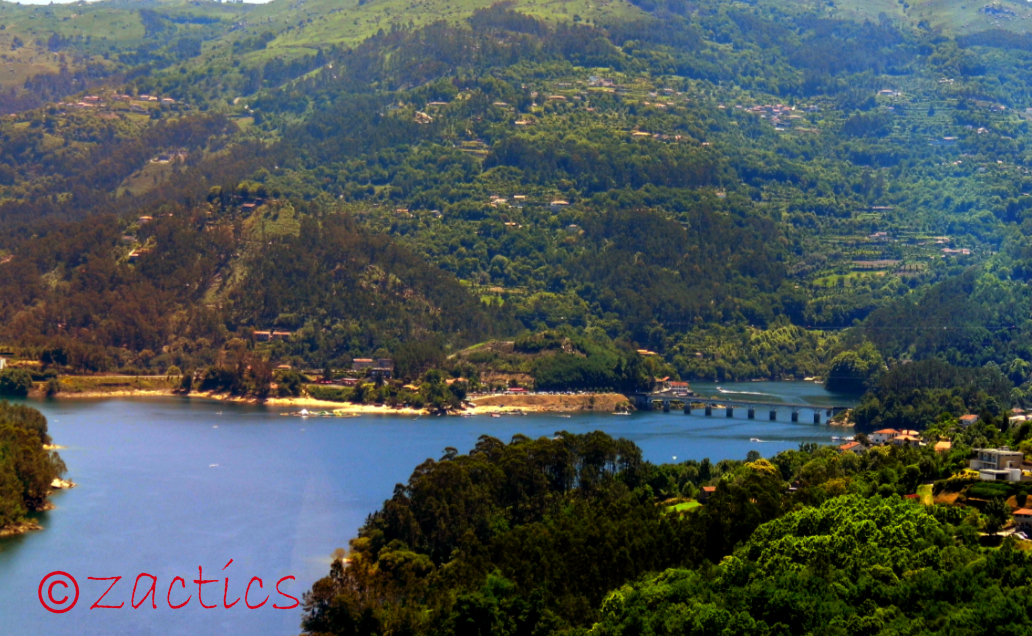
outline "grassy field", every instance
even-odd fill
[[[701,507],[701,504],[697,501],[689,501],[687,502],[683,502],[670,506],[666,509],[668,513],[679,513]]]
[[[110,0],[90,3],[81,2],[55,5],[24,5],[0,1],[0,88],[21,87],[27,78],[44,73],[57,73],[63,66],[74,72],[92,63],[112,67],[118,53],[152,43],[156,36],[148,33],[139,9],[146,8],[173,22],[175,36],[197,36],[205,39],[229,33],[232,25],[255,8],[252,4],[226,4],[205,0],[156,0],[145,4],[123,0]],[[173,31],[169,30],[161,34],[167,40]],[[58,36],[58,40],[51,44],[52,36]]]
[[[172,380],[167,380],[163,377],[147,376],[136,377],[132,376],[66,376],[60,378],[60,393],[70,394],[93,393],[117,393],[139,391],[168,391],[173,389],[176,383]]]
[[[883,15],[894,21],[907,23],[916,26],[923,22],[932,29],[939,29],[948,34],[962,35],[995,29],[1007,30],[1016,33],[1032,33],[1032,5],[1022,0],[908,0],[904,3],[898,0],[836,0],[833,5],[827,2],[824,11],[828,17],[878,23]],[[785,7],[814,6],[815,2],[798,0],[763,0],[763,4]]]
[[[256,9],[247,22],[253,26],[251,32],[271,31],[279,35],[265,50],[250,54],[255,58],[276,56],[292,49],[302,49],[306,54],[322,44],[353,44],[365,39],[380,30],[389,31],[392,25],[405,26],[411,25],[420,26],[438,20],[455,22],[466,18],[479,8],[485,8],[495,4],[496,0],[375,0],[359,5],[358,0],[310,0],[304,4],[286,0],[275,0]],[[551,21],[581,21],[591,23],[643,15],[642,11],[624,0],[516,0],[513,9]]]

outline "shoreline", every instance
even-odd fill
[[[364,415],[393,415],[412,416],[435,415],[429,408],[391,407],[385,404],[359,404],[318,399],[310,396],[290,397],[269,397],[262,400],[252,396],[238,396],[213,392],[193,392],[186,394],[170,389],[136,389],[120,387],[114,390],[92,390],[73,392],[61,392],[52,398],[77,400],[123,398],[183,398],[270,407],[280,409],[290,408],[326,411],[345,416]],[[454,416],[535,413],[609,413],[624,411],[634,412],[633,400],[620,393],[548,394],[525,393],[521,394],[501,394],[469,396],[463,408],[447,410],[447,414]],[[854,425],[848,417],[838,420],[828,419],[827,425],[849,429]],[[33,397],[42,398],[37,392]]]
[[[25,521],[1,528],[0,529],[0,539],[26,534],[30,532],[43,530],[45,528],[35,521]]]
[[[171,390],[132,390],[120,389],[112,391],[88,391],[60,393],[52,398],[58,400],[137,398],[175,398],[196,399],[279,408],[318,409],[348,414],[369,415],[381,414],[418,416],[431,414],[430,409],[370,404],[360,404],[322,400],[308,396],[298,397],[272,397],[261,400],[255,397],[230,395],[211,392],[182,394]],[[556,413],[590,412],[613,413],[618,405],[629,403],[628,398],[622,394],[606,393],[590,393],[577,395],[501,394],[479,396],[470,398],[465,409],[449,410],[448,415],[483,415],[526,412]]]

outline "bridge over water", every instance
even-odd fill
[[[640,410],[655,410],[657,406],[665,412],[670,412],[673,407],[689,415],[695,410],[703,411],[707,416],[712,416],[714,410],[723,410],[726,417],[734,417],[735,407],[746,411],[748,419],[755,419],[757,412],[766,412],[769,421],[777,421],[779,410],[790,413],[790,419],[794,422],[800,421],[800,412],[811,414],[813,423],[820,424],[823,416],[830,418],[849,408],[844,406],[832,406],[796,403],[734,399],[725,397],[709,397],[674,391],[661,391],[649,393],[640,393],[635,395],[636,408]]]

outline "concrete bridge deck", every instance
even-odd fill
[[[794,403],[747,400],[722,397],[709,397],[692,394],[681,394],[670,392],[635,394],[636,407],[642,410],[654,410],[658,402],[664,412],[671,412],[671,404],[678,403],[685,414],[691,414],[694,408],[704,411],[707,416],[711,416],[714,409],[723,409],[726,417],[734,417],[734,408],[739,407],[746,410],[748,419],[754,419],[757,411],[767,410],[769,421],[775,421],[779,410],[791,412],[790,419],[794,422],[799,421],[800,411],[812,411],[814,423],[820,423],[822,414],[831,418],[849,408],[844,406],[817,405],[805,403]]]

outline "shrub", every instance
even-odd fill
[[[7,368],[0,371],[0,396],[17,397],[23,397],[27,396],[32,387],[32,376],[28,371],[18,368]]]
[[[309,385],[307,388],[308,393],[315,399],[338,402],[346,402],[352,393],[350,388],[334,387],[315,385]]]

